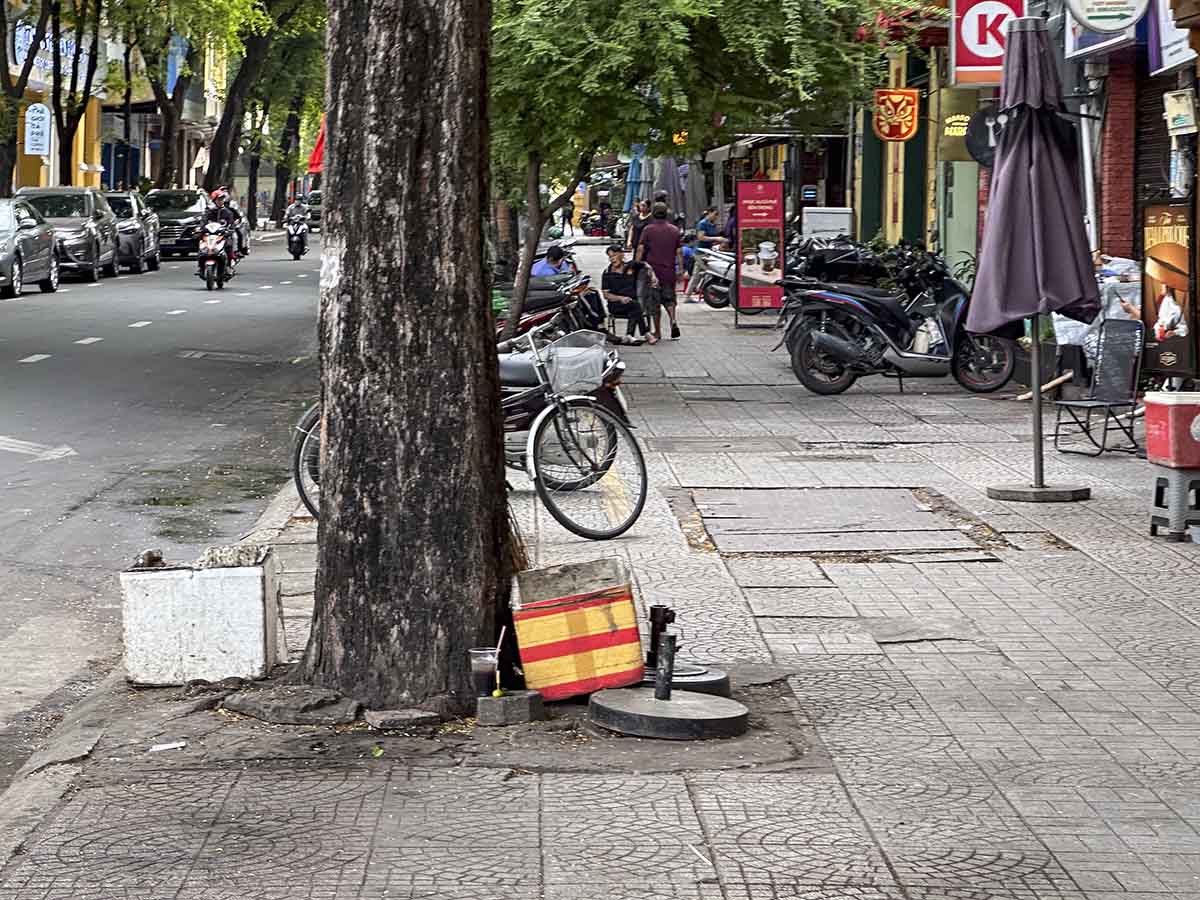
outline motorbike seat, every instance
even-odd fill
[[[828,287],[835,292],[891,307],[902,315],[904,314],[904,306],[908,299],[907,295],[902,291],[894,292],[862,285],[842,283],[829,283]]]
[[[502,386],[509,387],[533,387],[539,384],[537,373],[532,355],[526,352],[502,354],[498,354],[500,379]]]

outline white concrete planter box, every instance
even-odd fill
[[[288,661],[282,628],[281,580],[275,557],[268,548],[240,547],[210,551],[197,567],[187,566],[132,569],[122,573],[125,665],[128,681],[145,685],[178,685],[195,680],[218,681],[227,677],[264,678],[275,663]],[[222,558],[255,562],[251,565],[220,565]]]

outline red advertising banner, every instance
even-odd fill
[[[782,308],[785,291],[782,286],[785,243],[784,234],[785,207],[784,202],[784,183],[780,181],[738,181],[736,185],[737,213],[737,307],[743,309]]]
[[[1007,37],[1006,30],[1010,20],[1025,15],[1025,0],[952,0],[953,34],[951,44],[952,66],[952,82],[957,85],[983,86],[1000,84]]]

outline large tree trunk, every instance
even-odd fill
[[[519,246],[517,236],[517,217],[512,205],[504,199],[498,199],[495,204],[496,242],[496,257],[504,262],[503,270],[496,273],[501,280],[510,280],[516,272],[519,252]]]
[[[161,141],[160,164],[159,170],[155,180],[155,186],[159,188],[167,188],[175,186],[176,180],[178,134],[179,126],[179,116],[175,113],[173,105],[169,104],[165,106],[160,105],[160,121]]]
[[[15,134],[0,140],[0,197],[11,197],[13,193],[14,172],[16,167],[18,146]]]
[[[292,156],[298,148],[300,136],[300,112],[302,108],[303,96],[299,94],[290,102],[288,116],[280,136],[278,156],[275,171],[275,192],[273,200],[271,219],[281,223],[288,200],[289,186],[293,175]]]
[[[338,202],[326,204],[322,286],[321,354],[324,412],[318,573],[313,627],[299,675],[376,707],[468,708],[473,699],[466,650],[495,643],[496,605],[507,602],[507,521],[497,363],[483,256],[488,163],[487,64],[490,0],[329,0],[326,189]],[[381,122],[377,110],[405,111]]]
[[[236,143],[245,109],[245,104],[251,92],[257,84],[268,58],[275,28],[260,35],[251,35],[245,39],[243,57],[237,72],[225,95],[222,115],[210,146],[209,157],[209,166],[205,174],[204,187],[210,191],[218,187],[236,159],[238,149]]]
[[[73,185],[73,150],[74,138],[86,112],[90,100],[99,57],[100,31],[103,17],[102,0],[79,0],[74,5],[72,72],[65,93],[61,51],[62,8],[60,0],[53,0],[50,5],[50,17],[52,37],[52,72],[51,101],[58,139],[59,181],[62,185]],[[88,53],[88,63],[81,82],[80,69],[86,31],[94,52]]]
[[[168,46],[155,47],[143,40],[141,44],[148,77],[160,116],[161,153],[159,170],[155,178],[155,187],[162,188],[182,185],[179,172],[179,131],[185,99],[200,62],[200,56],[194,45],[188,44],[187,72],[178,75],[172,92],[168,94],[164,80],[165,75],[164,56]]]
[[[259,117],[256,121],[252,144],[251,144],[248,170],[247,199],[247,216],[251,230],[257,230],[259,210],[258,194],[259,174],[263,141],[263,128],[265,122],[269,121],[270,103],[270,97],[263,99]]]

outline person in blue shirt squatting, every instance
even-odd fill
[[[686,302],[701,302],[699,298],[692,299],[689,293],[689,285],[694,271],[695,261],[695,244],[697,236],[694,231],[688,231],[683,234],[681,249],[684,275],[683,292]]]
[[[696,230],[699,242],[702,247],[713,247],[722,243],[724,239],[718,224],[718,209],[713,205],[707,209],[696,225]]]
[[[533,266],[531,273],[532,277],[552,277],[567,274],[575,274],[575,269],[573,264],[565,258],[565,252],[561,246],[555,245],[549,248],[545,257]]]

